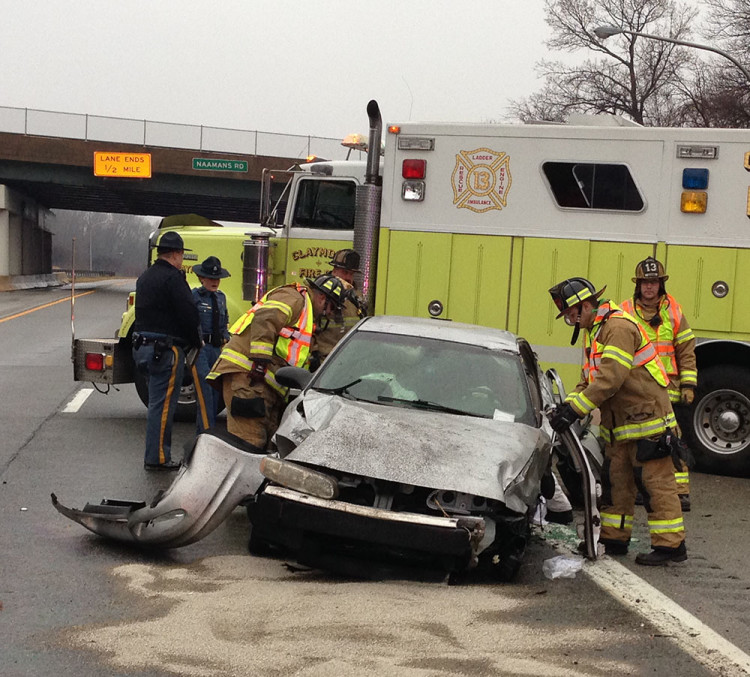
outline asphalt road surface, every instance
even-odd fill
[[[612,675],[678,674],[682,677],[750,674],[750,570],[748,566],[748,479],[693,474],[693,511],[686,515],[690,559],[686,566],[654,569],[634,566],[634,552],[648,550],[643,509],[635,514],[639,526],[630,556],[589,562],[574,578],[547,579],[542,562],[560,554],[571,556],[576,540],[573,530],[552,526],[537,531],[518,579],[513,584],[476,583],[451,587],[443,580],[358,581],[303,568],[283,558],[259,558],[247,554],[247,518],[241,508],[203,541],[174,551],[146,551],[107,542],[58,514],[50,504],[51,491],[66,505],[78,508],[106,497],[146,500],[171,483],[173,475],[142,470],[145,412],[131,384],[105,394],[76,395],[92,386],[73,382],[70,358],[70,308],[67,290],[0,293],[0,425],[0,675],[6,677],[132,675],[417,675]],[[133,280],[77,287],[76,336],[113,337]],[[193,424],[181,423],[174,429],[174,456],[193,441]]]

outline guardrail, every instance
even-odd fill
[[[137,145],[256,155],[302,158],[312,155],[329,159],[345,159],[347,150],[340,143],[340,139],[323,137],[221,128],[199,125],[190,125],[124,118],[0,106],[0,132],[107,142],[117,142]]]

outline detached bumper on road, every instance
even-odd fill
[[[259,497],[253,521],[253,537],[283,546],[295,552],[300,560],[318,566],[323,565],[354,573],[351,562],[353,557],[358,563],[356,569],[362,568],[362,564],[384,561],[389,558],[403,561],[412,560],[416,564],[429,561],[449,571],[466,569],[476,560],[476,547],[484,534],[485,522],[479,517],[438,517],[413,513],[396,512],[334,500],[319,499],[290,489],[272,485],[267,487]]]
[[[52,493],[52,503],[60,513],[97,534],[118,541],[167,548],[180,547],[200,540],[220,525],[239,503],[256,492],[264,480],[258,466],[265,454],[252,453],[233,444],[221,437],[210,434],[203,434],[198,436],[191,455],[180,469],[173,483],[166,492],[157,494],[151,502],[105,499],[99,504],[88,504],[81,510],[65,507]]]

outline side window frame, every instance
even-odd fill
[[[549,161],[542,162],[540,170],[558,208],[583,210],[614,211],[634,214],[644,212],[647,203],[627,163],[571,161]],[[622,173],[620,181],[611,180],[618,170]]]

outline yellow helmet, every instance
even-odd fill
[[[665,274],[665,270],[663,264],[659,261],[652,257],[648,257],[636,265],[635,272],[635,277],[631,278],[634,283],[636,283],[641,280],[657,279],[663,281],[668,280],[669,276]]]

